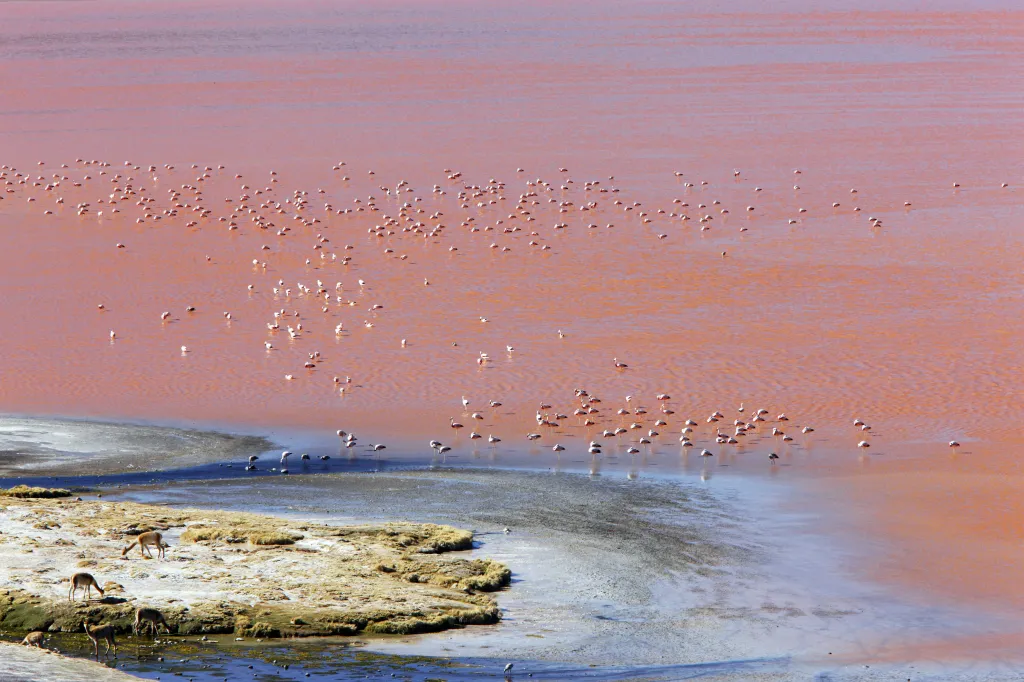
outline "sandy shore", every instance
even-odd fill
[[[175,510],[133,503],[60,499],[6,499],[0,498],[0,627],[15,634],[34,630],[76,632],[83,621],[112,623],[120,632],[129,632],[136,607],[147,606],[161,610],[178,634],[228,633],[246,637],[352,635],[357,633],[406,634],[497,622],[500,616],[495,600],[488,594],[508,584],[510,573],[501,563],[451,553],[472,548],[472,533],[445,526],[399,523],[340,527],[249,514],[200,510]],[[165,559],[143,559],[136,548],[123,557],[121,552],[138,533],[157,528],[169,544]],[[68,602],[69,576],[78,570],[92,573],[106,592],[101,600]]]
[[[45,678],[62,682],[127,682],[138,678],[87,660],[66,658],[50,651],[15,645],[0,643],[0,658],[3,662],[3,668],[0,672],[0,682],[28,682]]]

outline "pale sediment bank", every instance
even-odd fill
[[[250,455],[265,452],[275,447],[274,443],[261,436],[146,425],[59,418],[0,415],[0,477],[105,475],[178,469],[227,460],[243,461]]]
[[[47,679],[62,682],[129,682],[138,678],[112,669],[98,663],[82,659],[64,657],[50,650],[27,647],[4,643],[0,643],[0,660],[2,664],[0,671],[0,682]]]
[[[244,637],[261,637],[416,633],[498,622],[501,614],[491,593],[509,584],[510,571],[498,562],[453,553],[473,548],[473,533],[435,524],[389,523],[355,526],[336,526],[244,513],[189,509],[172,509],[137,503],[3,497],[0,506],[0,630],[21,634],[32,630],[80,632],[83,621],[112,623],[119,632],[130,631],[136,608],[144,606],[160,609],[178,634],[228,633]],[[123,556],[121,552],[140,532],[159,530],[170,545],[164,559],[141,559],[138,546]],[[68,601],[69,577],[78,570],[91,573],[106,592],[102,599]]]

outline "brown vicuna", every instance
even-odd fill
[[[104,591],[92,575],[84,572],[74,574],[71,578],[71,584],[69,590],[69,601],[74,601],[74,596],[78,589],[83,589],[85,593],[87,602],[91,597],[91,588],[95,587],[99,592],[102,598]]]
[[[161,612],[156,609],[143,607],[138,609],[136,613],[135,621],[133,625],[133,632],[138,636],[144,627],[153,631],[154,636],[159,633],[159,627],[163,626],[170,634],[172,631]]]
[[[122,557],[126,556],[129,551],[137,545],[140,547],[140,555],[153,558],[149,548],[154,545],[157,549],[159,558],[165,558],[165,548],[170,546],[163,542],[162,533],[155,531],[152,531],[139,534],[132,543],[122,551]]]
[[[27,646],[34,646],[39,648],[43,648],[43,644],[46,634],[40,631],[33,631],[27,635],[20,644]]]
[[[87,622],[83,622],[83,628],[94,646],[94,652],[98,661],[99,657],[99,641],[102,640],[106,643],[105,657],[113,648],[113,655],[116,659],[116,645],[113,626],[108,624],[93,626],[89,626]]]

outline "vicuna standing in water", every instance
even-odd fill
[[[141,533],[131,544],[122,551],[122,557],[126,556],[129,551],[137,545],[140,547],[140,555],[153,558],[148,547],[154,546],[158,549],[158,558],[165,558],[165,548],[170,546],[163,542],[162,534],[155,531]]]
[[[69,590],[69,601],[74,601],[74,596],[78,589],[83,589],[85,593],[87,602],[91,597],[91,588],[95,587],[99,592],[102,598],[104,591],[92,575],[84,572],[80,572],[74,574],[71,578],[71,584]]]
[[[93,626],[89,626],[87,622],[83,622],[83,628],[94,646],[95,655],[97,660],[99,659],[99,649],[98,645],[100,640],[104,641],[106,645],[105,656],[113,649],[113,655],[116,659],[116,645],[113,626],[108,624]]]
[[[135,621],[133,625],[133,631],[136,635],[140,634],[143,628],[152,629],[154,636],[159,633],[159,627],[163,626],[170,635],[172,631],[161,612],[156,609],[144,607],[137,609],[136,614]]]

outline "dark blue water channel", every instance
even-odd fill
[[[656,682],[697,679],[723,674],[738,675],[784,671],[787,659],[762,659],[665,666],[591,666],[532,661],[497,660],[482,658],[444,658],[382,654],[364,650],[357,642],[329,639],[239,643],[226,638],[213,638],[203,641],[193,637],[153,640],[146,638],[120,640],[117,659],[104,659],[106,665],[145,679],[160,680],[190,680],[194,682],[316,680],[347,682],[351,680],[397,680],[405,682],[454,682],[499,679],[548,681],[563,680],[628,680]],[[87,658],[92,653],[83,635],[52,635],[46,645],[66,655]],[[508,677],[504,671],[508,663],[514,664]]]

